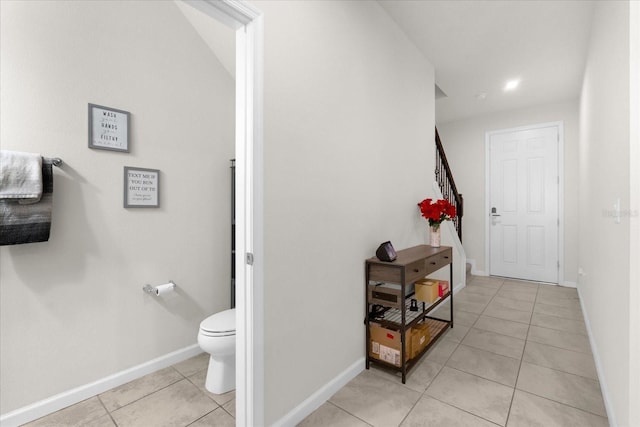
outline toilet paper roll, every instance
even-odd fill
[[[153,293],[157,296],[159,296],[173,291],[176,285],[172,282],[170,282],[165,284],[159,285],[154,288]]]

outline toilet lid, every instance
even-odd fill
[[[200,325],[200,329],[206,332],[216,333],[233,332],[235,333],[236,327],[235,313],[235,309],[230,309],[215,314],[209,317],[202,321]]]

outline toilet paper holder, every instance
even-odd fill
[[[171,280],[169,282],[164,284],[160,285],[154,287],[149,284],[145,284],[143,288],[142,287],[143,291],[151,295],[158,296],[163,294],[169,292],[173,291],[177,285]]]

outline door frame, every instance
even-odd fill
[[[236,426],[255,426],[264,425],[264,335],[263,320],[264,306],[263,193],[263,57],[263,13],[245,0],[182,0],[236,31],[236,121],[235,134],[236,196],[235,200],[236,218],[236,420]]]
[[[492,136],[500,134],[532,130],[551,127],[556,127],[558,131],[558,151],[557,155],[558,167],[558,261],[559,265],[558,272],[558,285],[564,284],[564,125],[563,121],[555,121],[511,128],[501,129],[485,132],[485,231],[485,271],[491,276],[490,265],[490,238],[491,218],[490,214],[491,206],[491,161],[490,144]]]

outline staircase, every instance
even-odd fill
[[[447,199],[452,205],[456,207],[456,217],[449,221],[445,221],[440,227],[444,226],[443,235],[443,239],[448,240],[452,246],[453,252],[453,271],[454,275],[453,288],[454,293],[466,286],[466,279],[469,272],[466,254],[462,244],[462,235],[463,197],[458,191],[439,136],[437,129],[435,131],[436,153],[435,181],[433,183],[433,191],[436,197]]]
[[[462,230],[463,202],[464,202],[462,194],[459,193],[456,187],[453,176],[444,151],[437,128],[435,130],[436,158],[435,177],[444,198],[448,200],[456,209],[456,216],[452,221],[461,243],[462,241]]]

